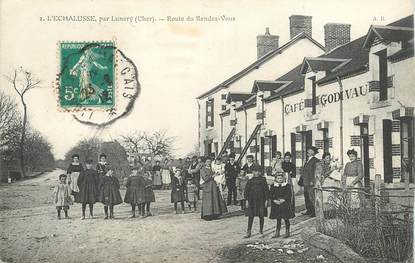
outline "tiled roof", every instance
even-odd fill
[[[384,26],[372,25],[369,30],[364,43],[363,42],[363,47],[369,49],[372,45],[372,44],[377,38],[381,41],[394,42],[406,41],[412,39],[414,34],[413,27],[389,26]]]
[[[230,109],[228,109],[224,111],[219,114],[221,116],[225,116],[230,114]]]
[[[305,38],[309,39],[310,41],[323,50],[325,50],[323,46],[311,37],[303,32],[293,38],[285,44],[278,48],[269,52],[261,57],[244,69],[213,88],[197,97],[197,99],[201,99],[223,88],[227,87],[247,74],[256,69],[261,65],[268,61],[270,59],[279,54],[286,49],[291,46],[298,41]]]
[[[273,91],[280,88],[288,83],[285,81],[275,81],[259,80],[255,80],[254,83],[252,90],[252,93],[256,93],[259,91]]]
[[[278,92],[271,92],[270,96],[264,99],[265,102],[269,102],[272,101],[277,98],[303,90],[304,84],[304,77],[300,72],[302,65],[303,64],[300,64],[282,76],[277,79],[277,81],[290,81],[290,84],[289,84],[282,89],[277,91]]]
[[[236,101],[234,102],[240,101],[244,101],[248,99],[248,98],[252,96],[252,94],[248,93],[241,93],[233,92],[229,92],[227,96],[226,103],[230,103],[232,101]]]
[[[235,109],[236,111],[240,111],[244,109],[254,107],[256,104],[256,94],[251,94],[251,97],[247,100],[240,106]]]
[[[403,49],[400,50],[393,54],[387,57],[393,62],[396,62],[404,59],[409,58],[414,56],[414,47],[413,46]]]
[[[334,71],[348,63],[351,60],[349,59],[327,58],[322,58],[319,57],[315,58],[304,58],[303,65],[302,64],[301,74],[304,74],[308,72],[308,69],[311,69],[311,71]]]
[[[322,84],[334,80],[339,76],[345,76],[349,74],[367,70],[367,67],[369,59],[369,54],[368,50],[363,49],[362,46],[366,36],[364,36],[357,39],[339,47],[334,49],[330,52],[323,55],[319,57],[326,58],[332,58],[351,59],[349,62],[337,70],[332,72],[327,72],[325,77],[322,78],[317,81],[317,84]]]

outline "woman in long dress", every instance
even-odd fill
[[[77,154],[73,154],[72,157],[72,162],[69,166],[67,170],[67,183],[69,184],[71,191],[71,195],[73,195],[75,201],[77,198],[77,196],[79,192],[78,181],[80,174],[84,169],[82,165],[79,161],[79,155]]]
[[[201,218],[205,220],[210,220],[215,219],[222,215],[223,213],[227,211],[226,205],[221,196],[219,188],[214,180],[215,174],[211,167],[212,160],[208,157],[205,162],[205,166],[200,170],[200,175],[204,182],[202,186],[203,191],[202,196]]]
[[[162,168],[162,175],[161,173],[163,189],[169,189],[171,182],[171,172],[170,161],[167,159],[165,159]]]
[[[357,152],[353,149],[347,151],[347,154],[351,162],[346,163],[343,174],[343,177],[348,188],[363,187],[363,180],[364,176],[363,171],[363,165],[361,161],[357,159]],[[357,192],[352,190],[352,192],[350,195],[351,207],[356,208],[360,206],[361,199],[363,198],[363,194]]]
[[[152,171],[153,173],[152,178],[153,184],[155,187],[155,189],[161,189],[162,185],[162,181],[161,170],[160,161],[157,160],[154,166],[153,167]]]

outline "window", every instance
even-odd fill
[[[315,115],[316,113],[316,107],[317,103],[316,94],[316,84],[315,82],[316,78],[314,77],[311,78],[312,84],[312,114]]]
[[[401,119],[401,136],[400,140],[401,148],[401,177],[402,175],[401,181],[404,182],[407,175],[409,178],[409,182],[412,183],[414,182],[414,151],[415,145],[414,137],[415,131],[414,118]]]
[[[226,100],[226,96],[228,96],[226,94],[222,94],[221,97],[222,100]]]
[[[379,86],[380,90],[379,99],[381,101],[387,100],[388,92],[387,84],[388,80],[388,72],[387,55],[387,51],[388,50],[384,49],[377,53],[379,60]]]
[[[222,111],[225,111],[226,109],[226,105],[222,105]]]
[[[213,127],[214,125],[214,100],[212,99],[206,101],[206,128]]]

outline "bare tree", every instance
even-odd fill
[[[167,130],[161,130],[150,134],[140,131],[134,131],[128,134],[121,137],[123,145],[127,151],[133,154],[137,157],[141,154],[145,153],[154,156],[161,156],[172,157],[174,150],[174,145],[176,138],[167,135]]]
[[[25,146],[24,148],[25,143],[27,124],[27,105],[25,100],[25,96],[28,91],[36,88],[40,87],[40,80],[37,80],[32,74],[32,73],[20,67],[19,69],[15,69],[13,73],[5,77],[12,85],[15,91],[19,97],[23,108],[23,114],[21,134],[20,141],[19,154],[20,166],[22,177],[25,177],[25,167],[24,152]]]
[[[0,91],[0,149],[6,146],[11,147],[13,143],[17,133],[21,132],[19,128],[21,122],[19,113],[17,107],[16,103],[13,101],[11,97],[4,93],[5,92]]]
[[[128,152],[133,154],[137,156],[141,153],[145,152],[145,141],[144,139],[146,136],[145,132],[133,131],[129,133],[129,134],[121,136],[122,145]]]
[[[153,155],[153,156],[157,156],[157,155],[170,157],[172,156],[175,149],[174,148],[174,144],[176,140],[176,137],[172,137],[167,135],[167,131],[165,130],[159,130],[161,131],[157,131],[150,135],[146,134],[144,138],[146,148],[147,152]]]

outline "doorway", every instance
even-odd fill
[[[383,154],[384,164],[383,162],[384,168],[384,182],[387,183],[392,183],[393,181],[392,157],[392,120],[383,120]]]
[[[302,132],[302,161],[303,167],[307,160],[307,149],[312,146],[312,132],[311,130],[307,130],[309,131]]]

